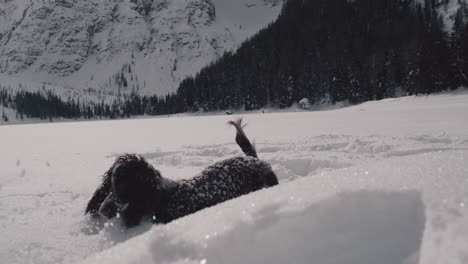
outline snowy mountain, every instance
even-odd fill
[[[2,145],[0,150],[0,257],[3,263],[126,263],[318,263],[341,264],[466,264],[468,259],[468,125],[466,118],[468,107],[468,93],[467,89],[445,94],[396,98],[362,104],[338,110],[294,113],[250,114],[243,116],[248,126],[244,129],[249,138],[255,140],[259,157],[271,164],[280,181],[278,186],[249,194],[203,210],[165,225],[152,225],[146,222],[135,228],[123,231],[117,222],[95,223],[83,214],[85,206],[105,172],[119,154],[130,152],[141,154],[166,177],[174,179],[191,178],[215,161],[243,154],[234,141],[235,131],[225,123],[239,116],[222,116],[165,118],[113,121],[0,126]]]
[[[394,2],[386,0],[373,1],[308,1],[290,0],[286,6],[282,0],[93,0],[82,1],[70,0],[52,1],[0,0],[0,103],[6,116],[13,114],[15,119],[36,118],[51,120],[57,118],[124,118],[137,115],[156,115],[189,112],[290,107],[305,98],[313,103],[328,101],[332,103],[344,101],[355,103],[404,95],[436,92],[468,85],[466,55],[468,40],[468,0],[409,0]],[[185,78],[197,73],[196,78]],[[239,52],[224,52],[238,49]]]
[[[106,93],[127,92],[135,89],[144,94],[164,94],[175,91],[179,83],[184,77],[196,73],[204,66],[217,58],[226,51],[235,49],[240,43],[276,18],[282,6],[282,0],[241,0],[237,1],[221,0],[91,0],[82,1],[73,0],[0,0],[0,74],[12,76],[20,80],[50,83],[75,89]],[[6,77],[0,77],[3,85],[9,82]]]

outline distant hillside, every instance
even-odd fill
[[[0,84],[7,85],[2,77],[7,76],[39,83],[43,82],[73,89],[79,95],[92,90],[95,94],[137,93],[151,95],[157,94],[162,95],[176,90],[181,80],[190,75],[194,74],[226,51],[235,50],[247,37],[251,36],[277,18],[282,5],[282,0],[88,0],[0,0]],[[127,70],[131,65],[131,73]]]
[[[187,78],[181,84],[177,93],[180,111],[204,109],[213,110],[233,108],[258,109],[266,106],[287,107],[305,97],[312,102],[328,101],[333,102],[348,100],[353,103],[392,97],[403,94],[426,94],[468,85],[468,5],[466,1],[460,1],[366,0],[288,0],[277,21],[246,42],[234,53],[227,53],[216,62],[205,68],[193,78]],[[447,25],[451,18],[454,22]]]

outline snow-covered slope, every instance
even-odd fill
[[[77,0],[56,1],[52,0],[35,1],[29,0],[0,0],[0,73],[12,75],[29,80],[48,82],[81,90],[88,89],[110,92],[137,90],[141,93],[162,94],[175,91],[180,81],[185,77],[195,73],[225,52],[236,48],[247,38],[275,19],[278,15],[282,4],[282,0],[241,0],[237,1],[217,0]]]
[[[456,14],[462,4],[466,6],[468,3],[466,0],[446,0],[447,4],[443,5],[439,8],[439,12],[442,18],[445,25],[446,31],[450,33],[452,32]],[[464,11],[468,13],[468,10]]]
[[[83,215],[84,206],[99,182],[100,176],[119,153],[134,152],[142,154],[167,177],[177,179],[191,177],[213,162],[242,153],[234,142],[234,131],[224,123],[237,116],[180,117],[131,120],[7,126],[0,126],[1,149],[0,153],[0,259],[6,263],[311,263],[373,264],[378,263],[466,263],[468,258],[468,124],[466,117],[468,110],[468,91],[462,90],[456,92],[431,96],[391,99],[330,111],[246,115],[246,132],[256,143],[259,156],[272,164],[281,181],[279,186],[247,195],[201,211],[166,225],[152,225],[148,223],[123,232],[115,221],[97,225]]]

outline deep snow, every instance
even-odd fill
[[[281,181],[280,185],[232,200],[165,225],[143,224],[139,227],[124,231],[114,222],[95,224],[83,215],[84,207],[99,182],[100,176],[119,153],[135,152],[143,155],[166,176],[177,179],[191,177],[208,165],[221,159],[242,154],[234,142],[234,130],[224,123],[238,116],[177,117],[133,120],[0,126],[0,234],[0,259],[5,263],[304,263],[405,263],[468,263],[468,90],[461,90],[456,92],[424,97],[406,97],[366,103],[351,107],[329,111],[245,115],[247,136],[256,141],[259,156],[272,164]]]

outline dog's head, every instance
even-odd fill
[[[145,213],[153,207],[158,201],[158,186],[162,178],[158,170],[156,170],[140,156],[127,154],[128,155],[119,156],[106,174],[105,180],[107,180],[108,192],[106,197],[98,209],[100,215],[110,219],[116,217],[121,218],[126,226],[130,226],[137,225]]]

